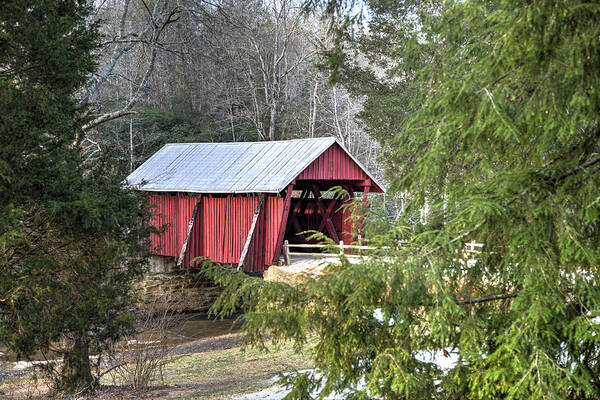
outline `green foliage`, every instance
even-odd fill
[[[0,9],[0,326],[0,342],[25,359],[37,351],[45,353],[52,349],[65,359],[60,379],[61,388],[71,390],[91,382],[89,351],[97,353],[126,332],[131,323],[127,312],[131,282],[142,270],[149,228],[145,221],[148,214],[147,206],[137,194],[122,187],[117,165],[109,154],[84,166],[79,150],[72,144],[81,125],[83,110],[78,109],[74,97],[95,67],[91,53],[97,46],[97,34],[94,26],[88,26],[86,19],[89,11],[86,0],[16,0],[2,2]]]
[[[225,313],[240,301],[248,313],[245,329],[251,342],[259,342],[271,331],[276,339],[302,342],[308,334],[317,333],[316,377],[301,376],[293,398],[307,398],[307,391],[322,384],[320,395],[347,389],[357,398],[456,399],[600,399],[600,292],[600,193],[599,148],[600,96],[600,6],[582,1],[481,1],[456,2],[370,1],[369,33],[351,42],[367,56],[371,65],[346,63],[341,70],[341,79],[354,85],[355,92],[367,96],[363,118],[371,134],[382,142],[392,190],[406,195],[409,200],[401,220],[378,238],[386,247],[380,255],[358,265],[343,261],[325,276],[296,287],[245,278],[238,273],[210,269],[209,274],[228,286],[229,303],[216,304]],[[423,356],[423,352],[441,349],[457,353],[458,363],[445,371]],[[463,246],[471,239],[484,244],[483,252],[469,260]],[[372,316],[377,309],[384,317],[380,320]]]

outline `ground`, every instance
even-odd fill
[[[103,400],[116,399],[229,399],[277,386],[277,378],[281,373],[312,368],[308,350],[297,354],[289,344],[278,348],[268,347],[268,351],[241,348],[241,334],[231,334],[213,338],[200,340],[173,347],[168,357],[171,362],[164,368],[163,379],[157,377],[147,389],[136,391],[119,384],[119,377],[111,373],[102,377],[100,389],[91,398]],[[10,400],[49,398],[48,382],[42,379],[35,381],[30,371],[20,375],[8,377],[0,384],[0,398]]]

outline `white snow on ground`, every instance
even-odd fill
[[[281,400],[290,392],[286,389],[281,387],[276,388],[268,389],[258,392],[238,397],[233,398],[230,400]],[[348,397],[344,395],[331,395],[327,397],[326,396],[325,400],[343,400]],[[314,397],[319,393],[313,393]]]
[[[18,361],[6,364],[11,365],[10,370],[23,370],[35,366],[57,363],[62,363],[63,359],[56,359],[58,360],[35,361]],[[89,356],[90,360],[94,361],[97,360],[98,356]]]
[[[263,400],[261,399],[270,400],[280,400],[284,398],[287,394],[288,390],[284,388],[275,388],[273,389],[269,389],[254,393],[245,395],[241,397],[232,398],[232,400]]]
[[[63,360],[50,360],[48,361],[20,361],[14,362],[12,366],[12,370],[22,370],[35,366],[42,365],[50,363],[60,362]]]
[[[444,353],[444,349],[425,351],[418,352],[415,356],[416,359],[423,362],[432,362],[438,365],[438,367],[444,371],[451,369],[458,363],[458,354],[454,349],[446,348],[447,357]],[[260,400],[264,399],[269,400],[282,400],[288,393],[290,391],[282,387],[273,388],[233,398],[230,400]],[[342,394],[328,396],[325,400],[341,400],[347,397]],[[278,379],[274,378],[271,383],[276,383]],[[312,394],[316,395],[319,393],[314,393]]]
[[[458,363],[458,354],[456,349],[448,348],[443,349],[427,350],[420,351],[415,354],[415,358],[421,362],[434,363],[445,372],[453,368]],[[235,397],[230,400],[258,400],[262,399],[275,400],[280,400],[284,398],[289,391],[282,387],[276,387],[258,392],[244,395],[240,397]],[[384,316],[381,308],[374,309],[373,318],[383,325],[384,322]],[[327,396],[326,400],[335,400],[347,398],[342,394]],[[387,322],[390,326],[394,324],[394,319],[392,318]],[[272,382],[274,384],[278,381],[275,377]]]

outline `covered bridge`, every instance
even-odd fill
[[[321,231],[336,241],[351,242],[352,227],[346,212],[340,207],[347,199],[324,199],[321,193],[335,186],[341,186],[353,195],[358,191],[365,196],[370,192],[383,193],[383,188],[334,137],[265,142],[167,144],[127,177],[127,183],[139,190],[149,192],[148,198],[157,208],[153,223],[157,226],[170,225],[164,232],[151,238],[155,255],[175,258],[179,266],[187,267],[194,257],[205,257],[217,262],[242,265],[246,272],[259,272],[278,262],[284,240],[297,243],[306,240],[300,233],[309,230]]]

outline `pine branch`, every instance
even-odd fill
[[[555,184],[575,174],[595,165],[596,164],[600,163],[600,156],[598,156],[566,172],[554,179]],[[479,223],[473,228],[465,232],[442,244],[441,244],[430,250],[424,255],[426,257],[441,249],[446,246],[454,243],[466,237],[476,231],[483,223]],[[529,190],[527,187],[526,189],[508,201],[505,205],[506,206],[510,205]],[[415,254],[419,252],[422,248],[415,252]]]
[[[494,86],[507,77],[513,72],[517,70],[519,68],[524,65],[524,62],[522,62],[516,66],[510,71],[496,79],[490,86],[491,87],[493,87]]]
[[[590,167],[600,162],[600,156],[596,156],[598,157],[593,158],[586,162],[574,168],[555,178],[555,183],[557,183],[577,173],[585,170],[585,169]]]
[[[518,296],[518,293],[512,293],[510,294],[503,294],[487,296],[471,299],[457,300],[455,301],[457,305],[463,305],[474,304],[492,301],[514,298]]]

